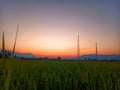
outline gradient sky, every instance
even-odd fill
[[[58,56],[65,57],[72,57],[76,56],[77,48],[77,36],[79,33],[80,39],[80,53],[81,55],[88,54],[94,54],[95,52],[95,42],[99,43],[98,44],[98,53],[101,54],[120,54],[120,1],[118,0],[1,0],[0,3],[0,32],[1,34],[3,30],[5,31],[6,49],[7,49],[11,50],[12,48],[15,36],[17,26],[18,22],[20,25],[16,48],[17,53],[18,52],[27,53],[32,53],[35,55],[39,56],[58,57]],[[2,36],[0,33],[0,37]],[[1,43],[0,46],[1,48]]]

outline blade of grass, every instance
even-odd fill
[[[3,30],[2,41],[2,57],[3,65],[5,68],[5,45],[4,36],[4,32]]]
[[[8,64],[7,74],[6,81],[6,85],[5,90],[9,90],[10,86],[11,79],[12,69],[12,62],[11,60]]]
[[[17,26],[17,29],[14,43],[12,54],[11,58],[13,59],[10,61],[9,68],[8,67],[9,71],[8,69],[8,74],[6,78],[6,90],[9,90],[10,86],[11,77],[12,71],[12,60],[14,60],[14,55],[16,43],[18,34],[19,27],[19,23]]]
[[[5,88],[5,81],[6,73],[5,64],[6,66],[5,62],[6,64],[5,59],[5,41],[4,36],[4,32],[3,30],[2,39],[2,62],[3,66],[2,64],[3,68],[2,67],[3,71],[3,76],[4,80],[3,78],[4,81],[3,88]]]
[[[19,24],[18,23],[17,28],[15,39],[13,49],[11,58],[14,59],[14,55],[16,44],[18,33],[19,28]]]
[[[3,30],[2,39],[2,56],[3,68],[5,68],[5,40],[4,36],[4,32]]]

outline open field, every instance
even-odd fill
[[[6,73],[5,75],[2,65],[2,61],[0,59],[0,90],[4,90],[5,79],[7,75],[11,72],[10,85],[9,90],[120,90],[120,62],[102,62],[76,61],[32,61],[28,60],[24,61],[25,60],[19,61],[13,61],[7,60],[5,69]]]

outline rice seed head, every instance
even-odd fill
[[[2,39],[2,57],[4,60],[5,56],[5,40],[4,36],[4,32],[3,30]]]
[[[13,49],[11,58],[14,59],[14,55],[16,44],[18,33],[19,28],[19,24],[18,23],[17,28],[15,39]]]

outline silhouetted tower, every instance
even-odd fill
[[[96,59],[98,59],[98,50],[97,41],[96,44]]]
[[[78,60],[80,55],[80,51],[79,40],[79,36],[78,34],[77,43],[77,58]]]

